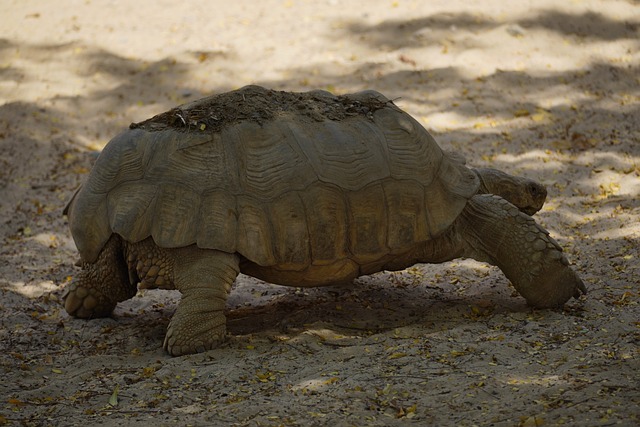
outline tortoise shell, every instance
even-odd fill
[[[321,91],[301,93],[278,92],[250,85],[239,90],[209,97],[171,110],[146,121],[135,124],[108,143],[97,160],[87,180],[65,209],[74,239],[84,262],[93,262],[113,232],[132,243],[151,237],[159,247],[172,248],[193,245],[240,255],[259,266],[301,271],[311,265],[328,265],[344,258],[361,265],[407,250],[446,231],[479,187],[478,177],[458,158],[445,154],[430,135],[419,123],[378,92],[369,91],[337,96]]]

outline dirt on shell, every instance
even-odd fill
[[[292,113],[313,121],[340,121],[348,117],[361,116],[371,119],[374,112],[389,105],[393,105],[392,101],[373,96],[355,98],[350,95],[335,96],[326,91],[294,92],[278,91],[252,85],[237,90],[219,94],[179,106],[139,123],[132,123],[129,128],[153,131],[161,131],[169,128],[186,131],[196,130],[213,133],[218,132],[226,127],[242,121],[252,121],[259,124],[269,121],[284,113]]]

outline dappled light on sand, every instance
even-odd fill
[[[7,0],[0,39],[0,371],[0,425],[130,424],[253,425],[482,425],[534,426],[569,425],[638,425],[640,309],[640,6],[637,1],[463,1],[267,0],[259,2],[124,2]],[[67,317],[60,303],[62,291],[77,275],[77,252],[61,212],[107,142],[128,126],[183,103],[249,84],[290,91],[328,90],[339,95],[366,89],[378,90],[427,128],[444,149],[465,157],[469,166],[495,168],[540,181],[548,190],[546,205],[534,216],[564,248],[590,293],[560,310],[531,310],[498,269],[469,259],[362,277],[351,288],[279,288],[241,275],[227,302],[228,340],[219,348],[202,354],[170,359],[160,346],[178,299],[176,292],[144,290],[116,307],[113,318],[82,321]]]
[[[60,285],[50,281],[46,281],[42,282],[32,283],[17,282],[8,284],[7,289],[28,298],[37,298],[57,290]]]

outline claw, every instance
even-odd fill
[[[587,289],[584,283],[580,278],[579,281],[574,292],[573,297],[577,299],[581,297],[582,295],[586,295],[587,293]]]
[[[82,305],[83,299],[78,297],[78,296],[75,292],[74,293],[76,286],[72,285],[68,285],[64,290],[62,296],[64,303],[65,310],[71,315],[75,315]]]

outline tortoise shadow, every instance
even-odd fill
[[[457,295],[458,289],[448,283],[431,284],[428,278],[418,283],[405,283],[394,280],[395,273],[384,272],[375,275],[361,277],[348,287],[292,288],[273,285],[249,278],[249,284],[236,284],[237,294],[231,296],[227,311],[228,333],[233,336],[286,334],[295,335],[302,333],[314,325],[321,324],[330,329],[352,335],[370,335],[413,325],[425,326],[434,332],[444,331],[477,320],[477,306],[483,306],[484,315],[491,315],[503,312],[522,312],[530,310],[522,298],[509,297],[509,289],[505,285],[485,286],[485,282],[492,283],[493,277],[477,278],[470,295]],[[249,287],[254,295],[258,293],[261,297],[246,300],[247,293],[242,290],[245,285]],[[460,273],[465,276],[473,275],[472,268]],[[438,267],[446,269],[446,264]]]
[[[232,290],[225,311],[227,318],[227,333],[232,340],[255,336],[271,339],[278,336],[296,336],[319,326],[345,335],[370,336],[399,328],[419,326],[435,333],[447,331],[504,313],[527,312],[531,310],[521,297],[514,298],[505,280],[498,271],[480,278],[474,268],[453,263],[423,266],[428,272],[417,280],[402,272],[384,272],[356,279],[351,286],[335,287],[295,288],[270,284],[248,276],[240,275]],[[121,330],[117,335],[135,336],[148,346],[155,346],[162,341],[171,317],[179,301],[179,291],[148,290],[117,306],[112,319],[89,321],[85,333],[89,335],[105,327],[104,322],[111,328]],[[140,342],[132,341],[128,347],[140,346]],[[448,276],[455,265],[455,277]]]

